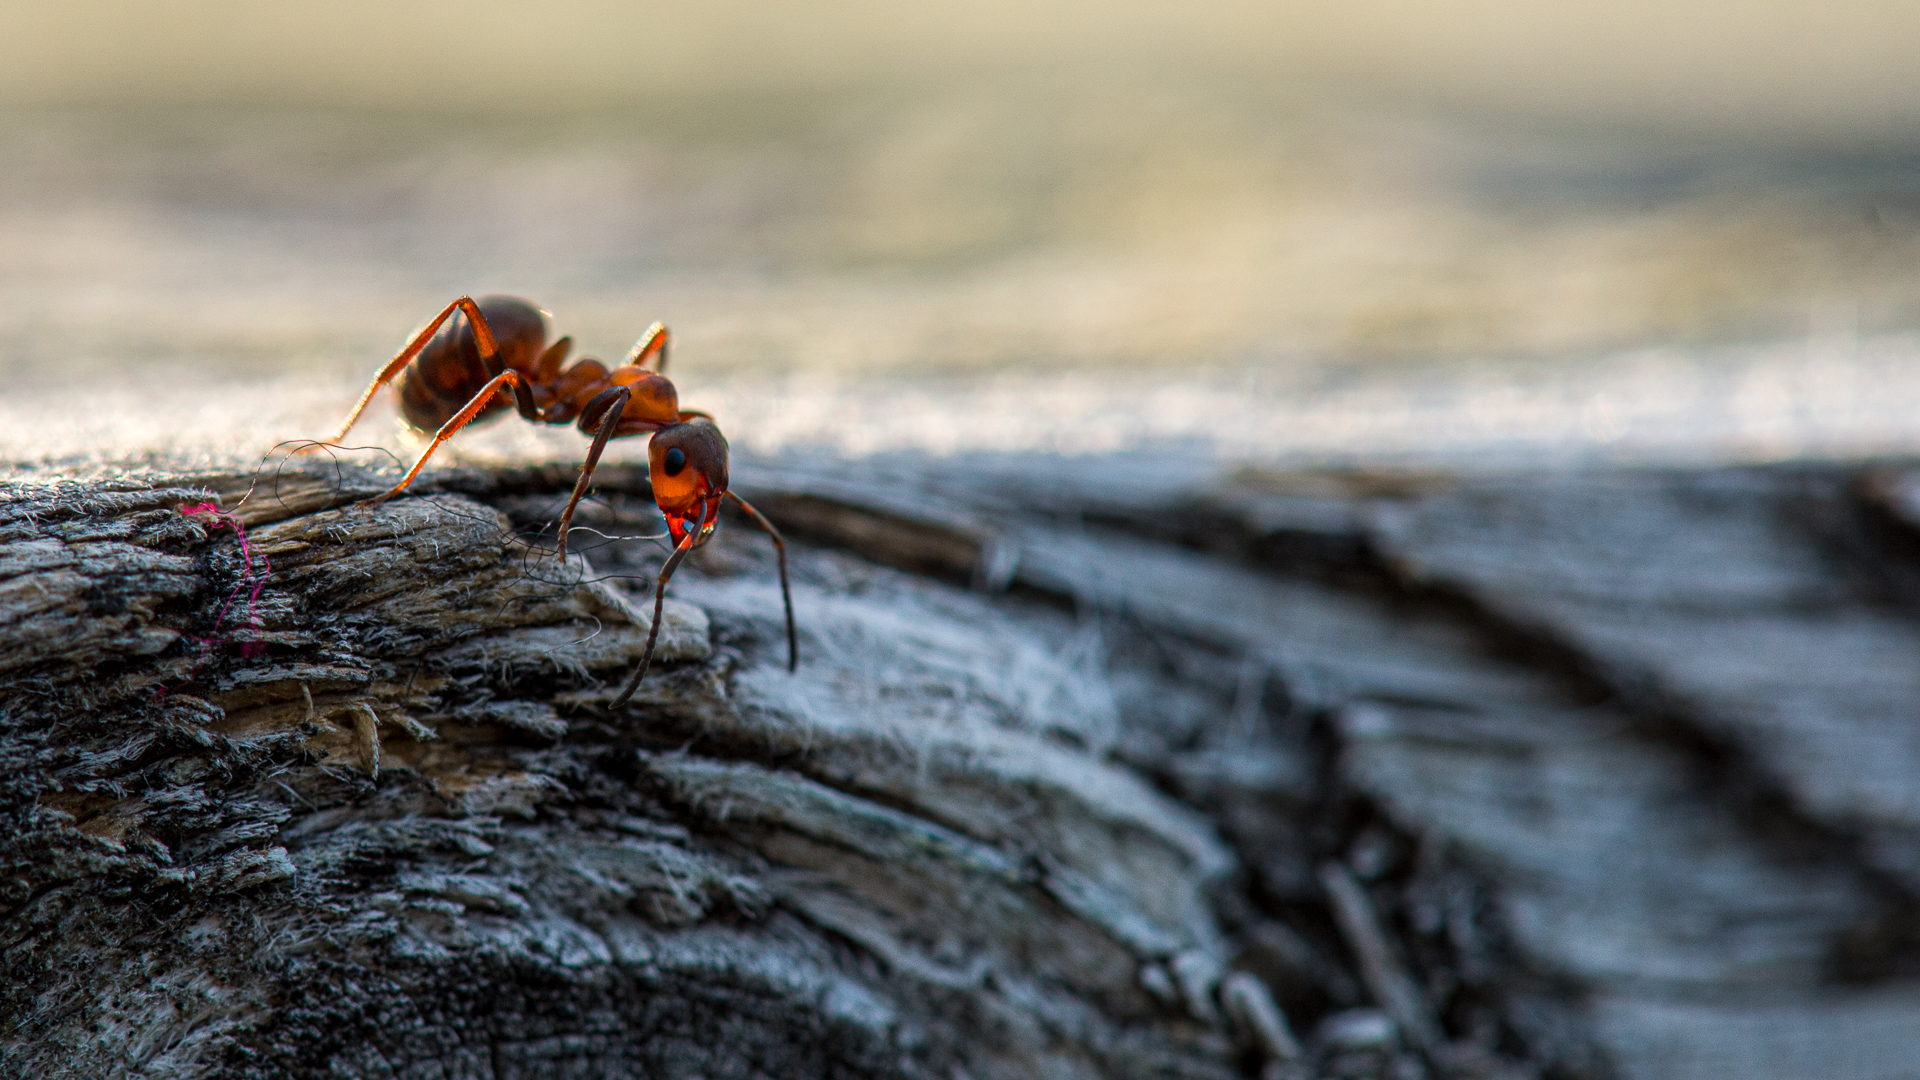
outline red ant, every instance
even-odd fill
[[[665,325],[655,322],[614,369],[589,356],[562,370],[571,346],[570,336],[546,344],[545,312],[524,299],[496,294],[476,301],[464,296],[447,305],[374,378],[330,442],[341,442],[381,386],[392,382],[405,423],[417,431],[436,434],[399,484],[360,505],[378,505],[409,487],[433,452],[467,424],[501,415],[510,401],[530,423],[562,424],[572,421],[593,440],[558,526],[557,554],[564,558],[571,520],[609,439],[650,433],[649,464],[653,495],[675,545],[656,581],[654,617],[643,658],[611,709],[624,706],[648,671],[660,629],[665,585],[689,551],[708,542],[715,530],[722,501],[729,497],[771,537],[777,549],[791,671],[797,667],[797,639],[782,535],[765,517],[728,486],[728,443],[706,413],[679,409],[675,386],[665,376],[670,336]],[[457,310],[466,317],[448,322]]]

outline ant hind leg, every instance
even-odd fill
[[[492,400],[496,394],[510,390],[521,414],[535,414],[531,390],[525,375],[512,369],[508,369],[493,378],[457,413],[443,425],[403,479],[391,489],[360,504],[364,506],[378,505],[398,495],[412,483],[433,453],[463,427],[472,421]]]
[[[415,358],[456,309],[466,313],[482,358],[490,370],[497,350],[494,336],[485,318],[470,296],[461,296],[442,309],[373,379],[330,441],[337,444],[344,438],[381,386],[389,382]]]
[[[542,385],[550,385],[558,379],[562,365],[572,348],[572,340],[570,336],[563,336],[547,348],[542,355],[536,367],[535,381]]]

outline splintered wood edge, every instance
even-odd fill
[[[800,539],[849,550],[879,564],[997,592],[1011,583],[1018,563],[1018,543],[977,507],[883,483],[866,484],[835,477],[819,469],[761,468],[748,464],[744,481],[733,485],[783,530]],[[387,491],[391,481],[384,471],[315,460],[259,470],[181,477],[181,482],[202,484],[251,527],[349,504]],[[1442,474],[1398,474],[1312,469],[1288,470],[1244,467],[1224,470],[1189,494],[1194,505],[1280,493],[1349,499],[1366,495],[1402,498],[1444,489],[1457,481]],[[578,466],[565,461],[491,468],[457,467],[423,474],[407,494],[456,493],[484,501],[513,495],[564,494],[576,483]],[[606,464],[595,470],[593,490],[651,499],[651,483],[645,465]],[[1920,530],[1920,484],[1910,512]]]

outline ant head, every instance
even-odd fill
[[[714,421],[704,417],[695,417],[662,428],[653,434],[649,447],[650,476],[655,501],[668,522],[670,535],[677,546],[690,526],[698,528],[704,519],[708,531],[717,520],[720,502],[728,490],[728,446]]]

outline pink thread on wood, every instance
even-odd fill
[[[243,559],[242,576],[216,614],[215,635],[199,640],[205,648],[221,641],[219,631],[230,609],[242,590],[250,587],[247,620],[252,632],[252,640],[241,642],[240,654],[248,659],[265,651],[265,645],[258,605],[259,597],[272,570],[270,561],[263,553],[260,557],[262,568],[257,577],[254,570],[254,552],[247,537],[243,521],[235,514],[222,510],[216,503],[202,502],[194,505],[181,504],[178,509],[183,516],[203,521],[210,529],[231,528],[236,534]]]

